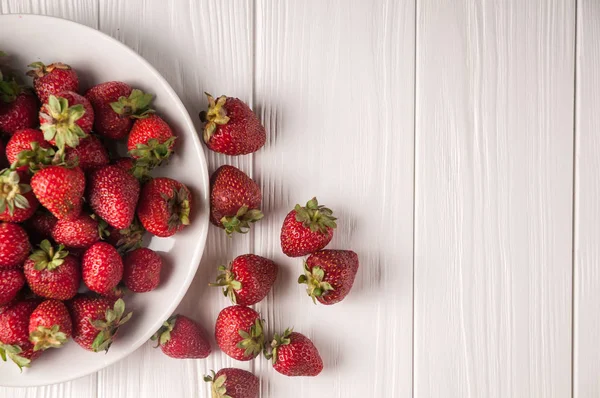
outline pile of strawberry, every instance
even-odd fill
[[[176,138],[168,124],[150,108],[152,96],[121,82],[107,82],[96,85],[82,95],[76,70],[61,62],[48,65],[37,62],[30,65],[33,88],[24,87],[5,70],[0,71],[0,130],[2,134],[0,163],[5,167],[0,173],[0,358],[13,360],[20,368],[27,367],[47,349],[61,347],[71,338],[83,348],[96,352],[108,350],[120,326],[129,320],[131,313],[126,313],[123,298],[126,292],[143,293],[159,287],[162,262],[160,255],[141,245],[146,231],[153,235],[163,237],[171,236],[189,224],[192,199],[187,186],[170,178],[152,178],[148,173],[171,157]],[[112,157],[110,149],[120,140],[126,140],[128,157]]]

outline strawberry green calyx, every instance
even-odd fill
[[[33,62],[27,66],[33,69],[27,72],[27,76],[34,77],[42,77],[46,75],[56,69],[70,70],[71,68],[70,66],[62,63],[55,63],[47,65],[41,62]]]
[[[8,207],[9,215],[12,216],[16,208],[21,209],[26,209],[30,207],[28,200],[23,195],[31,191],[31,186],[28,184],[21,184],[20,181],[19,175],[16,171],[9,169],[5,169],[0,172],[0,214],[4,213]]]
[[[298,281],[299,284],[307,284],[307,293],[312,299],[316,305],[316,297],[321,297],[329,291],[335,290],[330,283],[323,281],[325,274],[322,268],[318,267],[313,267],[312,270],[308,268],[307,262],[304,262],[304,269],[305,273],[299,276]]]
[[[113,339],[119,328],[131,318],[133,312],[130,312],[125,315],[125,302],[121,299],[117,299],[112,309],[107,309],[105,315],[105,319],[94,320],[90,320],[90,324],[99,331],[91,347],[93,352],[108,351],[113,341]]]
[[[156,348],[169,342],[171,338],[171,333],[175,326],[177,319],[178,315],[172,315],[168,320],[164,322],[157,332],[150,339],[157,342]]]
[[[39,245],[40,249],[33,252],[28,258],[35,262],[34,268],[39,271],[46,269],[50,271],[53,271],[64,263],[64,259],[68,256],[69,252],[65,250],[63,245],[59,245],[55,249],[48,240],[43,240]]]
[[[250,223],[254,223],[262,219],[264,215],[261,210],[255,209],[249,210],[247,205],[243,205],[238,211],[235,216],[225,216],[220,220],[228,236],[231,236],[234,232],[241,233],[247,233],[250,228]]]
[[[302,222],[305,227],[309,228],[313,233],[318,231],[323,234],[327,234],[328,228],[336,228],[337,226],[335,222],[336,218],[333,215],[332,210],[321,205],[319,205],[317,200],[315,197],[308,201],[305,207],[301,207],[298,203],[295,208],[296,213],[295,218],[298,222]]]
[[[227,379],[225,374],[220,375],[217,379],[215,372],[211,370],[211,375],[204,375],[204,382],[211,382],[211,388],[212,398],[231,398],[231,396],[227,395],[227,391],[224,385]]]
[[[11,169],[15,170],[23,166],[27,166],[30,172],[34,173],[40,170],[40,165],[51,165],[56,159],[56,151],[52,148],[44,148],[40,146],[38,142],[31,142],[30,145],[31,149],[22,151],[17,156],[17,160],[11,165]]]
[[[250,333],[243,330],[239,330],[239,335],[244,339],[238,343],[237,342],[237,347],[245,350],[244,355],[247,356],[255,356],[259,354],[264,348],[264,344],[263,321],[260,319],[256,319],[255,323],[250,327]]]
[[[215,101],[214,97],[210,94],[205,92],[208,99],[209,106],[207,112],[201,112],[200,115],[201,120],[206,123],[204,128],[203,137],[204,140],[207,144],[216,130],[217,125],[225,125],[230,121],[225,108],[224,108],[227,98],[226,96],[221,96]]]
[[[50,328],[39,326],[30,335],[30,340],[34,345],[34,351],[45,350],[49,348],[58,348],[62,346],[67,340],[67,336],[64,332],[60,331],[59,325],[54,325]]]
[[[136,157],[136,167],[143,167],[147,169],[151,169],[160,165],[166,160],[168,160],[173,152],[172,147],[177,137],[171,137],[161,144],[157,139],[152,139],[148,140],[147,144],[137,144],[135,149],[134,149],[129,152],[132,157]]]
[[[0,343],[0,357],[5,363],[9,357],[19,368],[22,372],[23,367],[30,367],[31,360],[24,357],[20,355],[22,352],[22,348],[17,345],[9,345]]]
[[[78,147],[80,138],[88,136],[75,122],[84,116],[85,112],[84,106],[80,104],[69,106],[68,99],[51,95],[50,94],[46,108],[48,113],[41,112],[39,117],[45,121],[40,127],[44,134],[45,140],[49,141],[54,139],[58,148],[60,153],[63,153],[66,145],[72,148]]]
[[[142,247],[142,241],[145,230],[137,218],[135,216],[129,227],[112,233],[118,233],[119,236],[117,240],[110,242],[116,247],[118,252],[122,255],[125,253],[133,250]],[[107,229],[108,225],[105,221],[100,219],[99,225],[100,235],[104,240],[111,234]]]
[[[223,287],[223,294],[231,300],[233,304],[237,304],[237,299],[235,291],[242,289],[242,282],[235,280],[236,276],[231,270],[224,266],[219,266],[218,269],[220,272],[218,276],[215,283],[209,283],[209,286],[216,287]]]
[[[116,102],[112,102],[110,105],[114,112],[124,117],[129,117],[137,119],[145,118],[156,111],[149,108],[154,96],[152,94],[148,94],[138,89],[133,89],[129,97],[121,96]]]
[[[163,194],[162,196],[167,202],[168,209],[170,210],[170,217],[168,223],[170,229],[176,228],[180,225],[190,225],[190,199],[187,191],[183,188],[173,191],[173,198]]]
[[[17,96],[24,90],[19,85],[14,79],[4,79],[1,70],[0,73],[0,101],[7,103],[10,103],[16,100]]]
[[[276,364],[278,355],[277,355],[279,347],[292,343],[289,337],[293,331],[293,328],[287,328],[282,335],[275,333],[272,341],[269,347],[265,348],[264,355],[268,360],[272,360],[273,365]]]

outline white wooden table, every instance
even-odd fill
[[[592,398],[600,396],[600,2],[596,0],[287,0],[0,0],[0,13],[39,13],[72,19],[112,35],[141,54],[168,79],[193,116],[207,104],[202,91],[236,96],[250,103],[268,128],[268,143],[258,154],[233,159],[207,152],[211,170],[226,162],[240,167],[261,182],[267,216],[248,236],[227,240],[221,230],[212,229],[198,275],[179,310],[211,327],[226,298],[205,286],[219,265],[246,251],[267,256],[281,264],[281,277],[267,300],[257,306],[271,330],[292,326],[313,338],[324,358],[326,369],[320,377],[289,379],[274,372],[263,358],[250,364],[235,362],[218,352],[205,361],[173,361],[147,345],[115,366],[73,382],[36,389],[0,389],[0,398],[42,397],[51,398],[108,398],[209,397],[202,375],[209,370],[233,365],[254,371],[262,378],[262,397],[441,397],[448,398],[565,397]],[[341,222],[331,247],[357,250],[362,265],[352,294],[336,307],[314,306],[295,282],[302,263],[283,256],[278,241],[281,222],[288,209],[314,195],[335,210]]]

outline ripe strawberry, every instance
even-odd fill
[[[143,186],[137,210],[137,214],[141,223],[146,230],[156,236],[163,237],[170,237],[190,223],[189,218],[192,206],[192,200],[191,193],[185,185],[175,180],[164,177],[154,179],[149,181]]]
[[[351,290],[359,265],[357,254],[352,251],[340,250],[322,250],[311,254],[304,265],[305,273],[298,278],[298,283],[303,284],[307,284],[307,294],[316,302],[317,299],[321,304],[330,305],[342,301]]]
[[[171,156],[176,138],[168,124],[161,118],[157,115],[153,114],[152,115],[136,120],[129,134],[127,145],[129,153],[132,158],[136,159],[138,163],[151,169],[159,165]]]
[[[66,148],[65,160],[67,164],[72,163],[77,159],[78,161],[78,166],[85,172],[108,165],[110,161],[107,150],[99,139],[96,136],[90,135],[81,140],[76,148]]]
[[[248,232],[251,223],[258,221],[264,217],[263,213],[259,210],[262,200],[260,188],[253,180],[240,170],[232,166],[225,165],[218,168],[212,175],[210,181],[211,190],[210,195],[210,220],[214,225],[224,229],[229,236],[232,232],[244,233]]]
[[[39,210],[31,216],[32,217],[27,220],[26,225],[30,234],[30,238],[32,242],[37,241],[41,242],[43,240],[51,237],[52,231],[58,220],[56,217],[46,210],[37,209]]]
[[[212,398],[222,398],[226,397],[233,398],[258,398],[260,387],[259,379],[255,375],[248,371],[235,368],[224,368],[217,372],[211,371],[212,375],[206,375],[203,380],[211,383]]]
[[[58,220],[55,225],[51,233],[54,241],[69,248],[87,248],[99,240],[100,240],[99,229],[99,223],[88,214],[82,213],[77,218]]]
[[[135,166],[135,161],[133,158],[127,157],[121,157],[113,162],[113,164],[122,168],[128,171],[132,171]]]
[[[44,240],[39,245],[40,249],[33,252],[30,257],[26,261],[24,267],[25,276],[30,288],[36,295],[50,299],[63,300],[67,300],[75,296],[80,283],[80,268],[79,263],[76,258],[64,250],[64,246],[53,247],[48,240]]]
[[[11,85],[10,93],[6,94],[0,86],[0,133],[8,134],[10,135],[19,130],[36,127],[38,120],[38,101],[34,94],[28,90],[24,90],[15,83]],[[0,81],[0,85],[7,82]]]
[[[249,306],[260,302],[268,293],[275,281],[278,273],[278,266],[272,260],[252,254],[248,254],[239,256],[233,260],[228,269],[224,266],[219,267],[220,273],[215,284],[209,284],[212,286],[224,286],[223,292],[226,297],[229,297],[233,304]]]
[[[64,345],[72,333],[72,321],[68,310],[63,302],[56,300],[46,300],[36,307],[30,317],[29,324],[29,339],[34,345],[34,351],[43,351],[49,348],[59,348]]]
[[[323,362],[317,349],[309,338],[288,328],[282,335],[275,334],[270,350],[265,350],[265,356],[273,361],[273,368],[280,373],[287,376],[316,376],[323,370]]]
[[[119,229],[125,229],[132,223],[140,191],[140,186],[138,180],[122,168],[114,165],[109,165],[94,171],[89,177],[88,184],[88,200],[95,213],[113,227]]]
[[[29,184],[22,183],[19,172],[9,169],[5,169],[0,172],[0,221],[11,222],[23,222],[32,216],[40,204],[33,193]]]
[[[206,331],[196,322],[185,316],[176,314],[170,317],[152,337],[151,340],[157,341],[163,353],[170,357],[179,359],[198,358],[207,358],[211,352],[210,344],[208,340]]]
[[[79,80],[76,72],[68,65],[60,63],[53,63],[47,66],[40,62],[34,62],[28,66],[34,68],[26,74],[33,78],[34,88],[41,102],[45,102],[49,96],[65,91],[69,91],[78,92],[79,88]]]
[[[139,180],[143,182],[150,179],[149,174],[150,168],[142,162],[137,161],[132,158],[128,157],[123,157],[118,159],[113,162],[114,165],[122,168],[127,171]]]
[[[247,105],[237,98],[220,96],[216,101],[210,94],[206,93],[208,98],[209,106],[207,112],[201,112],[200,117],[205,124],[204,129],[203,138],[208,148],[216,152],[231,155],[241,155],[255,152],[265,144],[266,138],[266,133],[264,128],[257,117]]]
[[[215,335],[217,343],[224,353],[233,358],[242,361],[247,361],[257,357],[264,347],[263,322],[257,312],[248,307],[237,305],[224,308],[219,314],[215,326]]]
[[[90,132],[93,125],[94,115],[92,106],[86,98],[74,92],[69,91],[65,91],[55,95],[50,95],[49,99],[41,107],[39,116],[40,128],[43,132],[46,140],[59,148],[59,153],[63,153],[66,147],[74,148],[78,146],[80,139],[86,137]]]
[[[333,236],[333,229],[337,227],[332,210],[319,205],[317,199],[314,198],[307,202],[306,207],[301,207],[298,203],[295,207],[285,218],[283,224],[280,237],[282,249],[285,254],[290,257],[298,257],[306,255],[322,249],[330,242]]]
[[[94,128],[97,133],[110,139],[117,140],[125,138],[131,129],[133,123],[133,119],[143,117],[151,111],[148,108],[153,98],[152,94],[146,94],[139,90],[134,90],[124,82],[112,81],[99,84],[89,89],[85,95],[88,100],[92,103],[96,115],[95,119]]]
[[[45,141],[43,133],[37,129],[26,128],[28,129],[19,130],[14,133],[9,140],[6,146],[6,155],[9,163],[18,170],[26,170],[37,171],[43,163],[45,165],[50,164],[55,154],[54,150],[49,143]]]
[[[39,300],[25,300],[12,303],[3,310],[0,314],[0,325],[3,325],[0,329],[0,358],[5,362],[7,357],[13,361],[20,369],[30,366],[31,361],[38,357],[41,352],[34,352],[33,345],[29,340],[29,336],[28,329],[30,316],[33,312],[39,303]]]
[[[5,268],[11,268],[22,265],[30,251],[30,245],[27,234],[23,228],[16,224],[2,222],[4,223],[0,223],[0,269]]]
[[[70,302],[70,308],[73,324],[73,338],[75,342],[85,349],[93,352],[108,351],[117,333],[119,328],[131,318],[132,314],[131,312],[125,315],[125,302],[121,299],[115,300],[102,297],[95,298],[83,296],[78,296]]]
[[[102,294],[111,294],[120,282],[123,275],[123,263],[119,254],[115,248],[109,244],[104,242],[97,242],[87,249],[84,254],[82,260],[82,273],[83,281],[90,290]]]
[[[78,217],[81,212],[85,187],[85,176],[82,170],[78,167],[69,168],[61,166],[49,166],[36,173],[32,178],[30,184],[36,197],[43,206],[59,219]]]
[[[124,258],[124,267],[123,282],[128,289],[133,292],[139,293],[151,291],[158,287],[160,280],[160,274],[162,266],[162,260],[159,254],[148,248],[139,248],[128,253]]]
[[[0,269],[0,305],[4,305],[16,298],[17,294],[25,284],[25,277],[21,269]]]
[[[126,228],[121,230],[110,227],[107,228],[108,235],[104,240],[117,248],[117,251],[122,254],[141,247],[145,230],[140,223],[136,216],[134,219],[130,225]]]

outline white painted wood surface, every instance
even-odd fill
[[[207,152],[210,170],[227,163],[241,167],[261,184],[266,217],[249,235],[226,240],[221,231],[213,228],[197,277],[178,310],[197,319],[210,330],[218,312],[228,302],[205,284],[215,276],[215,267],[246,251],[273,258],[283,270],[273,292],[258,306],[271,332],[291,326],[313,338],[325,360],[326,369],[320,377],[288,379],[274,372],[264,359],[242,364],[217,352],[205,361],[175,361],[146,345],[121,362],[98,373],[69,383],[34,389],[0,389],[0,398],[45,397],[209,397],[209,391],[201,379],[208,370],[237,365],[261,376],[261,397],[503,397],[600,397],[600,347],[599,192],[600,72],[600,3],[594,0],[473,1],[469,0],[357,0],[353,1],[203,0],[0,0],[0,13],[35,13],[64,17],[95,27],[130,46],[154,65],[173,86],[193,117],[207,104],[202,91],[237,96],[251,104],[267,126],[267,146],[253,156],[233,158]],[[288,210],[314,195],[335,210],[341,222],[331,247],[357,250],[362,264],[353,293],[334,307],[314,306],[295,282],[302,261],[285,258],[277,244],[281,221]]]

